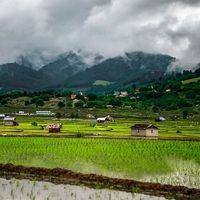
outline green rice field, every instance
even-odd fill
[[[1,137],[0,142],[1,152],[0,157],[1,163],[12,163],[18,165],[46,167],[51,168],[57,167],[69,169],[77,172],[101,174],[113,177],[128,178],[133,178],[133,179],[174,184],[200,188],[200,147],[199,142],[163,141],[139,140],[141,141],[133,140],[101,139],[96,139],[76,138],[72,139],[60,138],[35,138],[5,137]]]
[[[57,120],[50,117],[41,117],[35,116],[31,117],[25,116],[17,116],[17,120],[20,126],[4,126],[3,121],[0,121],[0,135],[50,135],[46,127],[48,123],[61,123],[62,127],[60,135],[75,135],[79,133],[86,135],[88,134],[91,135],[107,136],[112,137],[112,136],[119,137],[131,137],[131,132],[130,127],[134,124],[138,123],[142,123],[153,124],[159,128],[159,138],[172,137],[185,137],[183,138],[192,137],[200,137],[200,121],[197,119],[178,120],[176,121],[171,120],[167,120],[163,122],[156,122],[151,118],[146,119],[136,118],[128,118],[130,119],[122,118],[116,118],[114,122],[104,123],[97,124],[96,120],[82,119],[72,119],[68,118]],[[33,122],[37,122],[37,126],[33,126]]]

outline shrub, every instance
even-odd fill
[[[37,126],[37,122],[33,122],[32,125],[33,126]]]
[[[38,99],[35,104],[37,105],[35,106],[43,106],[44,105],[44,101],[42,99]]]
[[[55,117],[59,119],[60,117],[61,119],[61,113],[59,112],[58,111],[55,115]]]
[[[182,114],[183,115],[183,119],[187,119],[188,115],[188,111],[184,110]]]
[[[61,108],[65,107],[65,104],[62,102],[58,102],[58,107]]]

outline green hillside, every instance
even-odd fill
[[[193,78],[185,80],[182,81],[183,84],[187,84],[200,81],[200,77],[195,77],[197,78]]]
[[[96,80],[93,84],[93,85],[98,86],[107,86],[113,83],[111,83],[111,82],[103,80]]]

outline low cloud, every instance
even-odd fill
[[[125,51],[136,51],[140,50],[153,53],[158,53],[169,54],[180,59],[185,63],[195,63],[200,61],[199,54],[200,56],[200,7],[199,0],[156,0],[152,1],[146,0],[76,0],[72,1],[68,0],[36,0],[32,1],[28,0],[0,0],[0,63],[11,62],[15,61],[18,56],[25,55],[30,55],[38,52],[49,57],[71,50],[85,49],[99,53],[105,56],[114,56],[122,53]],[[39,62],[35,62],[35,65],[39,65]]]

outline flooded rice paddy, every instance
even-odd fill
[[[94,189],[83,186],[79,186],[59,184],[58,185],[48,182],[31,181],[26,179],[22,180],[13,179],[9,180],[4,179],[0,177],[0,200],[57,200],[163,200],[166,198],[162,197],[150,196],[148,195],[124,192],[114,190],[106,189]]]

